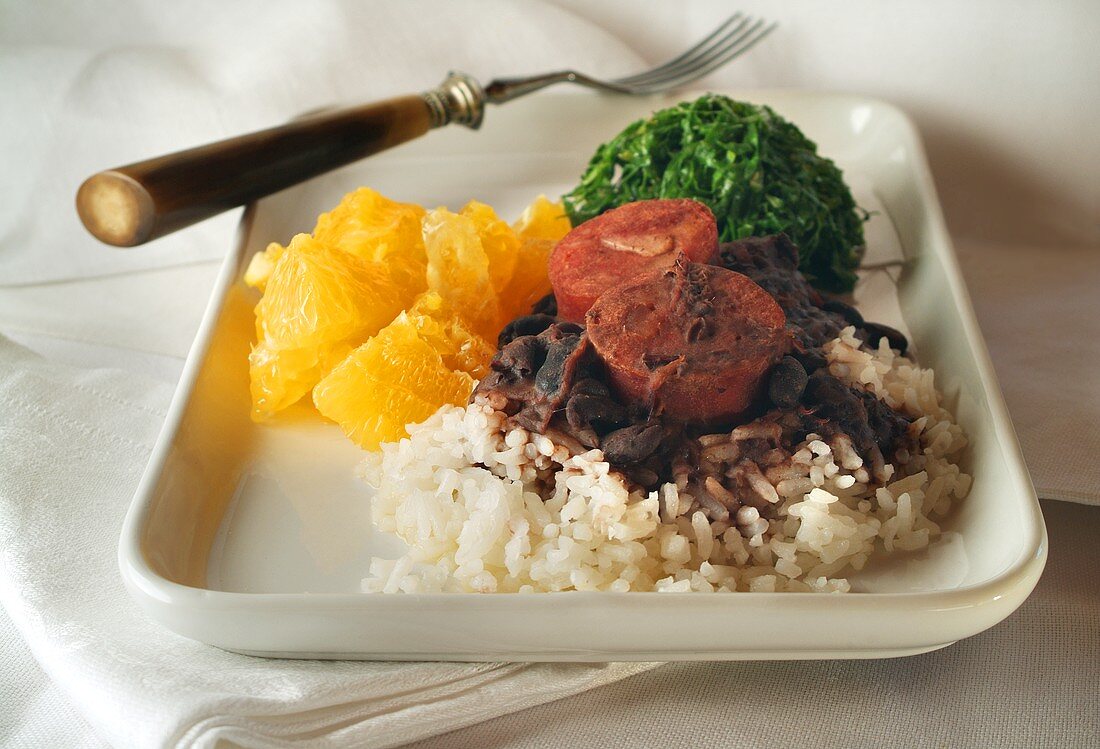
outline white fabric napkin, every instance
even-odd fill
[[[221,257],[239,214],[237,210],[134,251],[109,253],[83,230],[72,206],[79,183],[94,172],[233,135],[279,124],[305,111],[340,103],[353,103],[425,90],[438,84],[449,69],[459,69],[483,80],[572,67],[612,76],[642,69],[642,59],[614,34],[551,4],[486,0],[446,3],[411,0],[391,3],[344,0],[254,0],[153,3],[146,0],[85,0],[72,3],[24,3],[4,9],[0,26],[0,152],[10,155],[0,185],[0,286],[95,276]]]
[[[0,599],[41,665],[102,737],[116,747],[213,747],[222,739],[247,747],[390,747],[595,687],[650,668],[650,664],[522,664],[380,663],[270,660],[237,655],[181,638],[144,617],[126,594],[116,568],[117,541],[122,519],[163,418],[172,388],[119,371],[75,369],[53,364],[0,337]]]

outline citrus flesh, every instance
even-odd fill
[[[305,234],[296,236],[279,256],[266,282],[264,294],[256,308],[257,343],[250,355],[250,377],[254,416],[262,420],[297,401],[311,389],[327,371],[357,346],[386,325],[403,308],[402,295],[379,265],[339,251],[329,251],[310,236]]]
[[[444,404],[461,404],[467,402],[474,383],[471,375],[449,368],[437,349],[420,334],[416,321],[403,311],[393,322],[353,352],[330,372],[314,389],[313,400],[319,412],[340,425],[348,437],[365,449],[376,450],[381,442],[397,440],[406,435],[406,425],[423,421]]]
[[[373,190],[363,187],[349,194],[331,211],[320,216],[312,235],[298,235],[285,247],[274,242],[251,259],[244,281],[264,294],[256,308],[257,341],[249,358],[254,419],[264,420],[312,392],[312,402],[322,415],[340,424],[349,437],[368,450],[406,435],[405,426],[425,419],[441,406],[467,402],[475,382],[487,373],[500,329],[550,291],[546,262],[555,241],[570,230],[563,207],[540,196],[511,227],[486,204],[473,200],[456,213],[443,208],[427,211],[419,206],[390,200]]]

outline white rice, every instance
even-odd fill
[[[410,438],[385,445],[363,463],[363,476],[377,491],[371,514],[377,527],[400,537],[410,548],[399,560],[373,558],[363,589],[369,592],[532,592],[574,590],[637,591],[789,591],[846,592],[851,589],[844,572],[863,568],[873,551],[909,551],[925,547],[941,532],[937,522],[969,489],[971,479],[955,463],[967,440],[934,388],[933,373],[890,350],[884,338],[877,350],[862,349],[851,327],[824,347],[832,375],[870,392],[915,420],[910,427],[920,451],[885,469],[885,482],[872,483],[868,469],[846,440],[825,441],[812,434],[796,448],[791,467],[773,484],[761,474],[749,478],[754,489],[778,508],[778,518],[768,521],[755,508],[744,506],[728,521],[709,521],[698,500],[684,492],[687,483],[669,483],[648,494],[628,486],[595,449],[583,452],[522,429],[506,429],[504,416],[479,398],[465,408],[448,406],[410,430]]]

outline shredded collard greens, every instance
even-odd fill
[[[816,153],[816,146],[795,126],[769,108],[711,94],[654,113],[650,118],[636,121],[596,151],[578,185],[563,200],[574,226],[624,203],[653,198],[692,198],[708,205],[717,219],[720,241],[785,232],[800,247],[800,269],[813,284],[830,292],[851,291],[864,242],[862,224],[867,216],[856,205],[837,165]]]

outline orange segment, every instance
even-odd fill
[[[439,352],[420,335],[416,322],[404,311],[397,318],[330,372],[314,389],[313,400],[320,413],[338,423],[353,441],[368,450],[376,450],[381,442],[397,440],[406,435],[406,425],[423,421],[444,404],[464,404],[472,391],[473,380],[467,373],[454,371],[445,364]]]
[[[500,219],[491,207],[478,201],[470,201],[459,213],[472,221],[479,237],[489,263],[489,272],[494,291],[499,293],[511,279],[516,266],[519,240],[515,232],[507,223]]]
[[[453,213],[442,207],[428,213],[423,220],[423,232],[428,261],[426,274],[428,289],[437,293],[453,310],[458,310],[474,331],[485,338],[494,340],[502,324],[499,306],[489,267],[489,259],[473,220],[466,216]]]
[[[269,278],[279,257],[285,252],[285,248],[277,243],[270,243],[264,251],[260,251],[253,255],[244,275],[244,280],[247,285],[257,289],[262,293],[265,289]]]
[[[525,210],[512,227],[520,241],[517,251],[517,258],[512,280],[500,293],[502,312],[507,320],[530,313],[532,305],[551,291],[548,275],[548,260],[554,244],[570,231],[571,225],[561,203],[549,201],[545,196],[539,196]]]
[[[408,296],[408,300],[425,288],[424,273],[426,258],[421,231],[421,224],[425,211],[421,206],[391,200],[371,189],[363,187],[347,194],[335,209],[319,217],[313,235],[321,243],[367,260],[384,264],[398,285]]]
[[[505,319],[509,321],[519,316],[530,314],[533,304],[552,291],[548,275],[548,260],[554,245],[553,241],[541,238],[526,238],[521,242],[517,255],[517,265],[512,282],[502,291],[500,302]]]
[[[421,206],[393,201],[371,189],[363,187],[345,195],[335,209],[319,217],[313,235],[318,241],[366,259],[379,262],[396,257],[405,260],[424,260],[420,225],[425,212]]]
[[[563,206],[560,202],[551,201],[541,194],[525,210],[513,227],[517,234],[522,238],[535,238],[557,242],[573,228]]]
[[[341,252],[328,252],[308,235],[297,235],[280,255],[267,280],[264,295],[256,307],[257,343],[250,356],[250,373],[254,417],[262,419],[296,402],[333,366],[351,350],[392,320],[402,307],[402,296],[384,271],[375,264]]]
[[[455,313],[436,292],[427,292],[419,298],[408,312],[421,337],[435,348],[448,368],[467,373],[476,379],[481,379],[488,371],[488,366],[496,350],[494,346],[472,330],[463,318]]]

